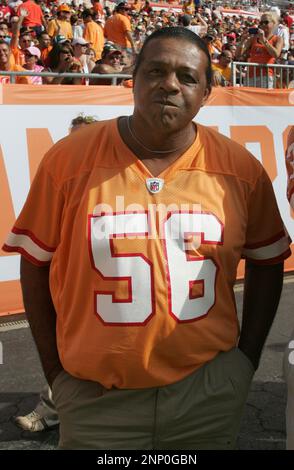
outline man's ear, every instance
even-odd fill
[[[204,96],[202,100],[201,107],[203,107],[208,99],[210,95],[212,90],[211,86],[206,88]]]

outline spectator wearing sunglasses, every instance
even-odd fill
[[[119,47],[112,43],[109,42],[105,44],[102,54],[102,59],[97,64],[92,71],[92,73],[107,74],[125,74],[132,73],[134,67],[132,63],[128,64],[125,63],[126,58],[124,58],[125,51],[122,52]],[[104,79],[92,78],[94,79],[90,79],[90,85],[111,85],[112,80],[108,78]],[[120,84],[125,79],[121,79],[117,78],[117,84]]]
[[[2,33],[1,32],[0,30],[0,40],[4,40],[9,46],[9,41],[7,40],[7,36]]]
[[[9,32],[8,25],[6,23],[2,22],[0,22],[0,40],[4,40],[8,43],[6,44],[10,44],[11,38],[9,34]]]
[[[50,72],[65,73],[82,73],[82,65],[78,60],[74,58],[74,53],[72,47],[66,42],[64,42],[55,44],[53,48],[50,52],[48,56],[48,61],[49,67],[45,70]],[[79,78],[70,78],[61,76],[59,77],[48,77],[44,78],[43,82],[49,84],[83,84],[83,77]]]
[[[247,38],[243,36],[243,39],[238,49],[237,54],[238,58],[243,55],[243,61],[246,57],[248,62],[267,65],[268,64],[274,64],[279,57],[280,57],[283,46],[283,39],[274,34],[274,30],[278,23],[276,14],[272,12],[265,12],[261,17],[258,28],[254,31],[254,27],[250,30],[255,34],[248,34]],[[254,77],[254,68],[250,66],[249,73],[249,80],[248,85],[264,88],[273,88],[273,69],[267,68],[261,69],[257,66],[256,70],[256,74]]]

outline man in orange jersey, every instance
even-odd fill
[[[21,278],[25,307],[60,419],[60,449],[233,449],[250,384],[279,301],[283,277],[283,260],[290,255],[289,241],[281,220],[270,181],[261,164],[244,148],[209,128],[192,122],[194,117],[205,103],[211,91],[211,63],[207,47],[200,38],[186,28],[174,27],[159,30],[148,37],[139,55],[134,72],[134,111],[132,115],[93,124],[57,143],[44,157],[31,188],[28,198],[3,248],[22,253]],[[238,263],[243,256],[246,260],[246,269],[242,328],[239,332],[233,289]]]
[[[284,371],[287,384],[287,394],[286,421],[287,436],[286,445],[287,450],[294,450],[294,331],[293,331],[285,352],[284,359]],[[288,177],[287,190],[287,196],[292,210],[294,210],[294,125],[290,130],[287,141],[286,164]]]

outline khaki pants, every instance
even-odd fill
[[[135,390],[106,389],[97,383],[78,379],[63,371],[58,375],[53,384],[53,396],[60,420],[60,439],[59,448],[64,449],[118,449],[122,450],[137,449],[183,450],[192,449],[231,449],[235,448],[240,422],[254,370],[250,361],[239,349],[235,348],[227,352],[218,354],[214,359],[191,375],[176,383],[164,387]]]
[[[55,406],[52,397],[52,392],[47,383],[43,388],[40,393],[40,399],[34,411],[36,411],[43,419],[48,427],[58,426],[59,420]]]

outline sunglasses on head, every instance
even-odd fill
[[[0,39],[5,39],[7,37],[5,36],[0,36]]]
[[[261,20],[259,24],[262,25],[267,25],[271,22],[268,20],[263,20],[262,22]]]

